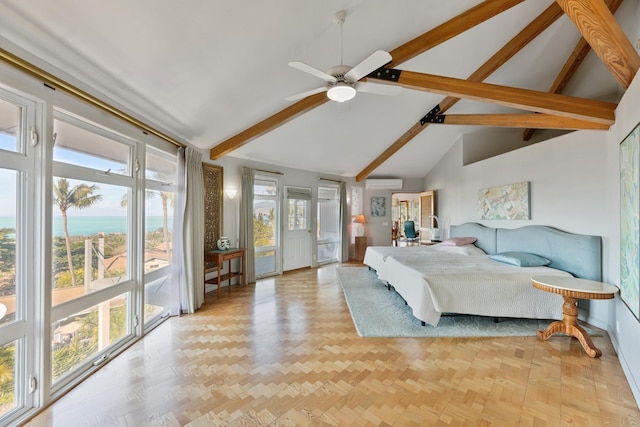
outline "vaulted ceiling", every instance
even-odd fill
[[[0,45],[5,52],[18,54],[172,137],[210,151],[212,160],[230,156],[360,179],[370,176],[423,177],[460,138],[535,141],[572,129],[606,130],[615,120],[615,106],[640,66],[640,58],[634,46],[638,36],[639,0],[465,0],[445,2],[430,0],[333,0],[302,2],[296,0],[260,1],[199,1],[178,3],[168,0],[91,2],[31,0],[0,0]],[[356,65],[377,50],[389,51],[392,59],[384,68],[360,80],[404,87],[396,97],[359,92],[353,100],[342,103],[328,100],[324,91],[293,102],[284,98],[322,86],[322,80],[286,65],[298,60],[323,71],[341,63]],[[340,45],[340,28],[332,18],[340,10],[347,12]]]

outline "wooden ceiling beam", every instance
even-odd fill
[[[393,59],[388,67],[394,67],[411,59],[448,40],[501,13],[522,2],[524,0],[500,0],[498,1],[485,1],[423,34],[398,47],[390,52]]]
[[[640,67],[640,57],[616,21],[613,15],[605,3],[601,0],[555,0],[574,23],[594,51],[624,89],[627,89]]]
[[[591,49],[590,45],[581,37],[565,64],[548,91],[550,93],[562,93],[568,83],[574,75]],[[624,0],[607,0],[606,3],[612,14],[614,15]],[[535,130],[536,129],[531,128],[523,130],[523,140],[528,141],[532,136]]]
[[[528,114],[448,114],[436,115],[429,123],[434,124],[483,126],[500,127],[521,128],[534,127],[538,129],[597,130],[607,130],[609,125],[571,118],[546,114]]]
[[[391,66],[396,66],[444,42],[518,4],[525,0],[486,0],[476,6],[432,29],[391,51],[392,59]],[[248,143],[254,139],[271,131],[291,120],[329,101],[324,92],[319,94],[312,95],[297,102],[213,147],[210,151],[210,159],[216,160]]]
[[[552,3],[549,7],[533,20],[520,32],[507,43],[482,65],[467,79],[470,81],[482,81],[505,63],[564,14],[561,8],[556,3]],[[419,120],[406,132],[360,172],[356,175],[356,181],[359,182],[363,180],[382,164],[427,127],[429,125]],[[459,98],[447,97],[438,104],[438,108],[440,112],[445,112],[459,101]]]
[[[541,113],[551,114],[609,125],[613,124],[615,120],[614,111],[618,104],[606,102],[529,90],[435,75],[395,69],[391,70],[383,68],[380,74],[371,74],[366,79],[382,80],[388,83],[398,84],[406,88],[447,95],[452,97],[489,103]],[[395,75],[391,80],[386,75]]]

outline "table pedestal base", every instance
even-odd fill
[[[563,308],[563,320],[551,323],[544,331],[538,331],[537,335],[539,339],[547,340],[553,335],[560,332],[567,334],[578,339],[587,354],[591,357],[600,357],[602,354],[601,350],[597,349],[586,331],[577,324],[578,309],[577,304],[577,299],[567,296],[563,296],[564,301]]]

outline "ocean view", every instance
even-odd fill
[[[68,217],[68,231],[71,236],[87,236],[101,232],[108,233],[125,233],[127,224],[126,217],[118,216],[87,216],[85,217]],[[146,217],[145,232],[155,231],[162,228],[162,224],[163,220],[162,216]],[[63,236],[62,221],[62,217],[53,217],[53,236]],[[15,228],[15,217],[0,217],[0,228]],[[172,230],[173,217],[168,217],[168,229]]]

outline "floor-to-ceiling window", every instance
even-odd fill
[[[176,180],[176,147],[62,92],[42,87],[42,82],[32,80],[0,64],[0,425],[19,423],[81,380],[167,316],[171,297],[172,229],[174,184]]]
[[[37,237],[33,218],[28,213],[39,209],[34,205],[35,201],[30,195],[35,189],[34,174],[35,148],[29,142],[34,134],[35,104],[11,91],[0,89],[0,425],[6,420],[24,413],[34,404],[31,389],[35,359],[34,354],[34,305],[37,301],[37,296],[31,293],[30,284],[35,278],[34,264],[30,261],[34,256],[34,241]]]
[[[133,334],[135,271],[130,254],[134,253],[137,229],[133,214],[137,211],[135,170],[136,145],[123,137],[87,121],[57,110],[54,117],[54,134],[52,192],[52,253],[53,271],[52,282],[51,339],[52,381],[55,390],[75,373],[101,361],[113,345]]]
[[[170,306],[170,301],[172,246],[172,232],[176,167],[176,156],[150,147],[146,151],[145,196],[145,244],[144,257],[145,291],[144,319],[147,326],[168,315]]]

